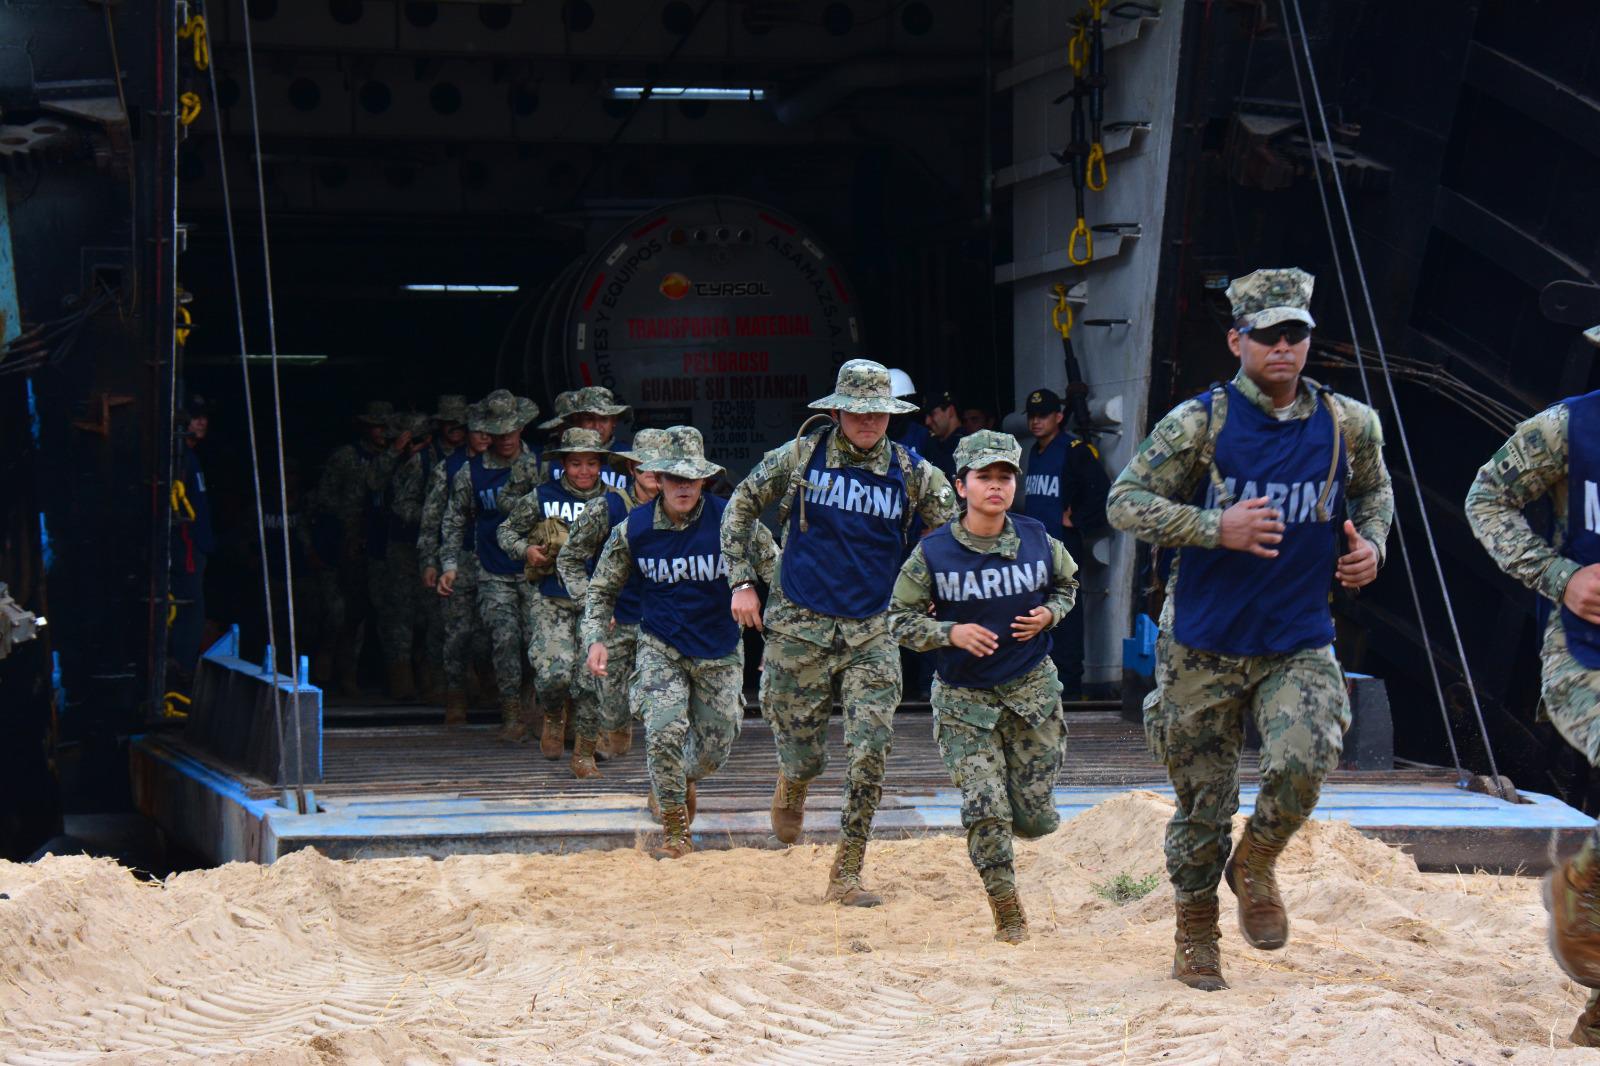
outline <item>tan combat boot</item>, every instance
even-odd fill
[[[632,723],[609,733],[609,747],[613,757],[621,757],[627,755],[631,749],[633,741]]]
[[[882,904],[881,897],[865,889],[861,875],[867,841],[859,838],[842,837],[829,873],[829,885],[824,898],[824,902],[838,902],[843,906],[872,907]]]
[[[688,822],[692,825],[695,819],[697,811],[697,791],[695,782],[691,781],[687,783],[686,796],[686,806]]]
[[[661,811],[664,836],[662,843],[651,850],[652,857],[659,859],[675,859],[684,857],[693,851],[692,841],[689,833],[687,808],[683,806],[662,806]]]
[[[792,782],[780,773],[774,792],[771,809],[771,820],[773,832],[779,841],[786,844],[793,844],[799,837],[802,830],[805,804],[809,782]]]
[[[598,763],[608,761],[614,756],[611,747],[611,735],[609,731],[600,731],[596,737],[595,746],[595,757]]]
[[[576,739],[570,763],[571,770],[575,778],[582,779],[598,778],[602,775],[595,761],[595,739],[581,736]]]
[[[388,693],[391,699],[403,702],[414,700],[417,694],[412,668],[409,661],[400,661],[389,664],[387,671],[388,683]]]
[[[507,743],[522,743],[528,739],[529,731],[523,716],[523,708],[520,700],[514,698],[502,700],[501,709],[502,725],[498,735],[499,741]]]
[[[1225,869],[1226,880],[1237,899],[1239,924],[1242,936],[1250,946],[1263,950],[1277,950],[1284,946],[1288,938],[1288,921],[1285,908],[1275,880],[1275,863],[1284,845],[1265,842],[1247,825]]]
[[[1203,991],[1216,991],[1228,988],[1220,969],[1220,931],[1218,925],[1218,902],[1214,896],[1205,902],[1176,901],[1176,926],[1173,977],[1190,987]]]
[[[1578,855],[1557,867],[1546,876],[1543,887],[1544,904],[1550,916],[1548,936],[1550,950],[1557,963],[1573,981],[1591,988],[1600,988],[1600,854],[1594,854],[1587,845]]]
[[[1014,891],[1002,896],[989,895],[988,900],[994,920],[995,930],[994,937],[997,941],[1013,944],[1024,942],[1030,938],[1025,912],[1019,898]]]
[[[467,722],[467,713],[468,709],[466,695],[463,690],[448,690],[444,696],[444,724],[448,727],[457,727],[464,726]]]
[[[1600,989],[1592,992],[1583,1011],[1580,1015],[1569,1038],[1573,1044],[1584,1047],[1600,1047]]]
[[[541,754],[548,760],[560,760],[564,751],[564,736],[567,713],[567,701],[561,701],[557,705],[546,708],[541,732],[540,745]]]

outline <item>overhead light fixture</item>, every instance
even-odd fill
[[[520,290],[520,286],[512,284],[469,284],[447,283],[415,283],[402,285],[402,291],[436,294],[487,295],[497,295],[515,293]]]
[[[624,100],[655,99],[680,101],[685,100],[736,102],[763,101],[767,95],[764,89],[751,87],[635,86],[615,86],[610,89],[611,98]]]

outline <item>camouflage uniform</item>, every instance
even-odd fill
[[[424,469],[422,453],[401,455],[389,449],[368,468],[368,490],[384,501],[381,519],[389,526],[383,557],[368,562],[369,597],[375,609],[379,638],[391,672],[398,668],[409,676],[418,636],[424,633],[425,619],[416,550],[417,525],[421,511]],[[432,421],[425,416],[402,413],[391,422],[390,428],[395,437],[407,430],[417,437],[428,433]]]
[[[638,625],[615,622],[607,631],[605,640],[608,650],[608,669],[606,678],[598,679],[602,730],[619,730],[630,720],[643,721],[639,704],[631,699],[630,694],[639,629]],[[604,547],[612,529],[609,507],[597,501],[589,506],[569,530],[568,539],[557,557],[557,572],[575,603],[584,603],[590,580],[587,566],[596,560]],[[645,429],[636,434],[632,451],[615,453],[621,458],[640,462],[665,440],[665,432],[658,429]],[[638,501],[635,488],[618,490],[629,511],[647,501]],[[590,642],[580,639],[579,653],[581,658]]]
[[[653,791],[662,808],[685,805],[688,785],[708,777],[725,762],[742,727],[743,641],[728,655],[714,659],[692,657],[650,633],[640,633],[632,683],[632,702],[642,710],[646,727],[646,750]],[[634,571],[634,558],[625,523],[612,529],[592,578],[588,579],[580,641],[584,650],[605,638],[617,597]],[[666,432],[679,434],[679,441],[661,445],[661,458],[647,465],[686,477],[713,477],[723,469],[705,461],[698,431],[688,430],[695,437],[692,448],[681,446],[683,426]],[[750,564],[765,583],[774,582],[778,548],[768,528],[757,523],[749,554]],[[652,502],[654,529],[684,529],[699,520],[706,504],[702,500],[682,522],[675,522],[660,504]],[[608,676],[617,669],[615,659],[608,659]]]
[[[523,676],[534,591],[521,573],[497,574],[478,568],[476,592],[479,620],[489,634],[493,667],[503,718],[523,702]],[[477,505],[470,462],[458,470],[450,485],[441,522],[439,550],[441,573],[456,571],[458,582],[463,575],[462,542],[464,530],[477,519]],[[536,416],[537,407],[524,398],[514,397],[505,390],[496,390],[477,406],[480,415],[469,424],[472,430],[497,434],[515,431]],[[504,461],[492,449],[483,456],[484,469],[507,469],[528,453],[524,447],[520,457]]]
[[[1181,900],[1212,900],[1230,853],[1231,819],[1238,806],[1238,762],[1244,739],[1244,714],[1251,714],[1261,735],[1260,788],[1250,827],[1262,838],[1281,845],[1312,812],[1325,776],[1337,763],[1351,715],[1344,679],[1331,645],[1279,655],[1231,656],[1185,647],[1171,636],[1182,558],[1173,561],[1157,646],[1157,688],[1145,702],[1146,728],[1153,752],[1166,764],[1179,803],[1166,835],[1167,870]],[[1199,460],[1211,426],[1207,406],[1190,399],[1159,421],[1112,486],[1107,513],[1112,525],[1158,547],[1218,547],[1222,510],[1190,504],[1207,472]],[[1381,557],[1393,515],[1393,492],[1381,452],[1381,428],[1375,411],[1351,398],[1332,394],[1348,460],[1347,516]],[[1271,293],[1280,306],[1259,312],[1274,322],[1296,317],[1281,308],[1298,300],[1299,321],[1309,321],[1310,276],[1294,271],[1304,282],[1303,293]],[[1316,383],[1302,376],[1288,419],[1312,418],[1319,405]],[[1241,371],[1231,383],[1251,403],[1272,417],[1272,401]]]
[[[327,630],[336,642],[337,669],[341,686],[349,695],[354,690],[364,622],[370,614],[367,545],[367,522],[372,499],[369,481],[372,466],[384,452],[364,439],[338,448],[326,459],[315,493],[315,503],[323,520],[331,519],[337,528],[338,558],[324,560],[329,566],[320,575]],[[387,424],[394,413],[391,405],[381,400],[369,403],[357,420],[366,426]]]
[[[479,572],[475,550],[458,544],[455,558],[457,575],[450,597],[426,591],[424,596],[438,613],[440,637],[440,656],[447,691],[459,691],[465,688],[469,661],[490,659],[489,633],[478,621],[478,598]],[[446,477],[446,464],[441,458],[430,470],[420,518],[417,548],[419,573],[431,568],[442,574],[440,542],[443,518],[450,487]]]
[[[615,402],[614,396],[607,387],[591,386],[558,395],[557,400],[557,418],[543,425],[566,427],[577,414],[592,414],[606,417],[625,418],[631,415],[633,408]],[[621,491],[627,489],[628,479],[624,469],[608,467],[602,469],[601,480],[609,487]],[[540,473],[541,483],[559,479],[562,473],[559,460],[544,459]],[[615,446],[614,434],[601,438],[608,449]],[[555,453],[546,450],[545,456]]]
[[[898,649],[888,633],[887,612],[862,619],[828,616],[797,605],[784,594],[781,580],[773,582],[763,618],[766,641],[760,696],[763,713],[773,730],[782,774],[789,781],[807,783],[821,774],[827,765],[826,736],[836,682],[843,707],[848,764],[840,830],[845,837],[865,842],[879,801],[902,683]],[[747,551],[762,510],[789,496],[804,473],[796,446],[786,445],[768,452],[733,492],[723,518],[722,549],[734,586],[756,579]],[[888,399],[888,370],[866,360],[851,360],[840,369],[838,392],[810,406],[824,410],[915,411],[912,405]],[[923,460],[913,462],[905,485],[911,507],[930,529],[942,525],[956,514],[955,496],[943,474]],[[900,460],[887,437],[863,453],[836,431],[828,431],[826,464],[831,467],[862,467],[882,477]],[[883,396],[864,398],[852,394],[879,391]]]
[[[1061,687],[1053,661],[1048,656],[1026,673],[991,689],[953,686],[935,674],[931,689],[935,736],[945,763],[962,796],[962,822],[968,833],[969,855],[991,897],[1015,892],[1012,836],[1033,839],[1055,831],[1060,821],[1051,795],[1065,749],[1067,729],[1061,703]],[[934,598],[934,582],[920,544],[901,568],[889,614],[890,631],[901,645],[919,653],[949,647],[953,623],[929,614]],[[1040,597],[1057,626],[1076,603],[1076,565],[1064,545],[1051,537],[1051,588]],[[1021,542],[1009,516],[1001,534],[994,538],[976,538],[958,520],[950,526],[955,541],[974,552],[1016,559]],[[981,462],[963,462],[957,451],[959,467],[989,465]],[[979,445],[996,433],[981,431]]]
[[[1500,569],[1554,605],[1544,632],[1541,650],[1541,696],[1544,712],[1563,738],[1586,757],[1592,766],[1600,766],[1600,670],[1585,667],[1571,653],[1560,607],[1570,581],[1583,565],[1566,556],[1569,510],[1573,503],[1569,490],[1569,407],[1561,402],[1520,423],[1505,444],[1480,468],[1466,497],[1465,512],[1474,534]],[[1600,989],[1594,989],[1572,1040],[1592,1046],[1600,1045]],[[1599,823],[1569,865],[1578,877],[1594,877],[1594,866],[1600,862],[1600,827]],[[1553,521],[1549,540],[1533,531],[1524,509],[1546,497],[1550,501]],[[1600,345],[1599,326],[1589,336]]]
[[[543,595],[534,587],[526,649],[527,660],[533,670],[540,704],[548,711],[571,699],[575,714],[577,736],[594,738],[602,730],[617,730],[627,723],[626,704],[620,704],[620,714],[606,724],[601,722],[600,687],[582,666],[584,655],[578,643],[578,628],[583,601]],[[500,549],[513,558],[524,558],[535,527],[546,518],[537,492],[523,496],[496,531]],[[586,430],[566,430],[559,453],[582,451],[605,452],[597,433]],[[567,494],[581,500],[601,500],[611,489],[599,480],[592,489],[580,490],[564,476],[559,484]],[[617,710],[619,700],[607,709]]]

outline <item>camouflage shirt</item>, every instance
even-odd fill
[[[603,640],[613,617],[616,599],[635,568],[625,522],[612,529],[602,551],[594,573],[588,582],[580,633],[583,649]],[[744,556],[759,578],[770,587],[775,584],[779,549],[769,529],[757,521],[753,528],[751,543]],[[699,519],[704,507],[702,500],[682,522],[674,522],[663,507],[654,508],[653,529],[682,529]],[[736,583],[730,575],[730,586]],[[596,508],[590,507],[585,516]]]
[[[1569,582],[1582,565],[1562,555],[1568,519],[1568,408],[1559,403],[1519,424],[1507,442],[1479,469],[1465,500],[1466,515],[1473,533],[1503,571],[1527,587],[1559,604]],[[1548,495],[1553,509],[1553,545],[1534,531],[1522,509]]]
[[[1189,502],[1207,474],[1198,461],[1209,430],[1209,411],[1198,397],[1181,403],[1155,425],[1111,487],[1106,514],[1112,526],[1156,546],[1216,548],[1219,544],[1222,508],[1203,508]],[[1392,485],[1382,454],[1382,429],[1375,410],[1342,394],[1334,394],[1349,466],[1346,494],[1348,516],[1361,536],[1374,546],[1381,566],[1394,509]],[[1301,376],[1299,390],[1287,416],[1293,419],[1309,419],[1319,404],[1314,380]],[[1270,415],[1275,414],[1271,401],[1241,370],[1231,382],[1245,398]],[[1172,604],[1178,574],[1176,562],[1169,581],[1167,602]]]
[[[433,463],[427,474],[420,512],[418,516],[419,528],[417,547],[419,570],[439,569],[439,552],[441,524],[445,505],[449,490],[445,461],[440,459]]]
[[[459,468],[450,484],[440,525],[439,567],[442,573],[455,570],[465,528],[476,519],[477,510],[471,475],[471,462]],[[483,454],[485,469],[500,469],[511,467],[518,459],[503,460],[491,450]]]
[[[791,494],[798,469],[796,449],[791,441],[769,452],[734,490],[724,514],[722,528],[722,552],[728,564],[731,585],[753,580],[755,573],[746,551],[763,510]],[[779,581],[773,581],[763,621],[767,629],[820,645],[831,645],[837,636],[853,648],[886,633],[886,613],[858,620],[823,615],[788,601]],[[907,489],[910,501],[928,530],[937,528],[955,517],[957,510],[955,494],[942,472],[924,460],[914,459]],[[831,467],[860,466],[880,476],[888,476],[891,464],[898,462],[886,437],[864,454],[837,431],[828,431],[826,464]]]
[[[317,511],[334,516],[338,521],[346,544],[359,543],[363,535],[363,521],[370,498],[371,480],[385,450],[375,449],[364,439],[357,443],[342,446],[334,451],[325,463],[315,494]],[[383,483],[380,479],[377,486],[381,489]]]
[[[556,572],[574,600],[581,601],[585,598],[590,578],[585,565],[599,556],[611,531],[610,508],[601,500],[590,504],[570,527],[567,541],[558,554],[556,562]],[[640,504],[629,489],[615,489],[629,511]]]
[[[896,642],[913,651],[925,652],[950,646],[950,632],[955,623],[941,620],[929,613],[933,602],[933,580],[919,543],[902,567],[896,582],[888,616],[889,629]],[[1052,627],[1058,625],[1075,604],[1078,584],[1075,576],[1078,568],[1065,546],[1057,539],[1050,537],[1052,583],[1044,604],[1052,613]],[[951,524],[952,535],[959,544],[979,554],[995,554],[1007,559],[1015,559],[1020,547],[1020,539],[1009,514],[999,536],[986,538],[973,535],[958,520]]]
[[[512,473],[506,486],[497,499],[497,505],[502,514],[509,515],[518,501],[549,481],[546,464],[524,445],[524,453],[512,464]]]

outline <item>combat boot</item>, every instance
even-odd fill
[[[597,778],[603,776],[595,763],[595,739],[581,736],[576,740],[570,766],[574,777],[581,779]]]
[[[459,690],[449,690],[444,695],[444,724],[448,727],[455,727],[464,726],[467,722],[467,703],[465,691]]]
[[[786,844],[793,844],[801,834],[804,816],[804,807],[810,782],[797,782],[789,780],[781,772],[776,784],[771,807],[771,820],[773,832],[779,841]]]
[[[508,743],[522,743],[528,739],[529,733],[526,722],[523,717],[522,705],[520,700],[512,698],[503,700],[501,707],[502,726],[497,738],[501,741]]]
[[[875,907],[882,903],[881,897],[865,889],[862,880],[862,870],[867,839],[846,836],[841,838],[829,874],[829,885],[824,898],[824,902],[838,902],[843,906],[864,907]]]
[[[657,824],[662,824],[662,810],[653,787],[648,792],[648,810],[651,820]]]
[[[1216,991],[1228,988],[1220,969],[1220,932],[1218,924],[1219,905],[1215,895],[1205,902],[1186,902],[1181,899],[1175,900],[1176,912],[1175,951],[1172,976],[1190,987],[1203,991]]]
[[[1275,881],[1275,863],[1284,846],[1265,841],[1247,825],[1225,869],[1226,880],[1237,899],[1238,920],[1242,936],[1250,946],[1263,950],[1276,950],[1284,947],[1288,937],[1288,921],[1285,907]]]
[[[695,819],[697,811],[697,792],[695,782],[691,781],[687,783],[686,796],[686,806],[688,823],[692,825]]]
[[[597,762],[604,762],[613,757],[611,746],[611,735],[609,731],[599,731],[595,741],[595,757]]]
[[[1600,1047],[1600,989],[1592,993],[1571,1034],[1568,1039],[1576,1045],[1586,1047]]]
[[[1543,887],[1544,904],[1550,916],[1548,939],[1551,952],[1557,963],[1573,981],[1591,988],[1600,988],[1600,856],[1587,844],[1580,853],[1547,874]]]
[[[633,730],[631,723],[619,729],[611,731],[609,735],[609,747],[613,757],[621,757],[627,755],[631,749],[633,741]]]
[[[409,661],[401,661],[388,664],[388,694],[391,699],[402,702],[415,700],[417,693],[412,668]]]
[[[567,713],[567,703],[561,700],[556,705],[546,709],[542,726],[540,744],[541,753],[546,759],[554,761],[560,759],[564,751],[564,738]]]
[[[987,895],[994,921],[995,929],[994,940],[1006,943],[1017,944],[1030,939],[1026,916],[1022,905],[1014,890],[1003,895]]]
[[[692,841],[689,833],[687,808],[683,806],[662,806],[661,812],[664,835],[662,843],[650,851],[653,858],[660,859],[675,859],[684,857],[693,851]]]

